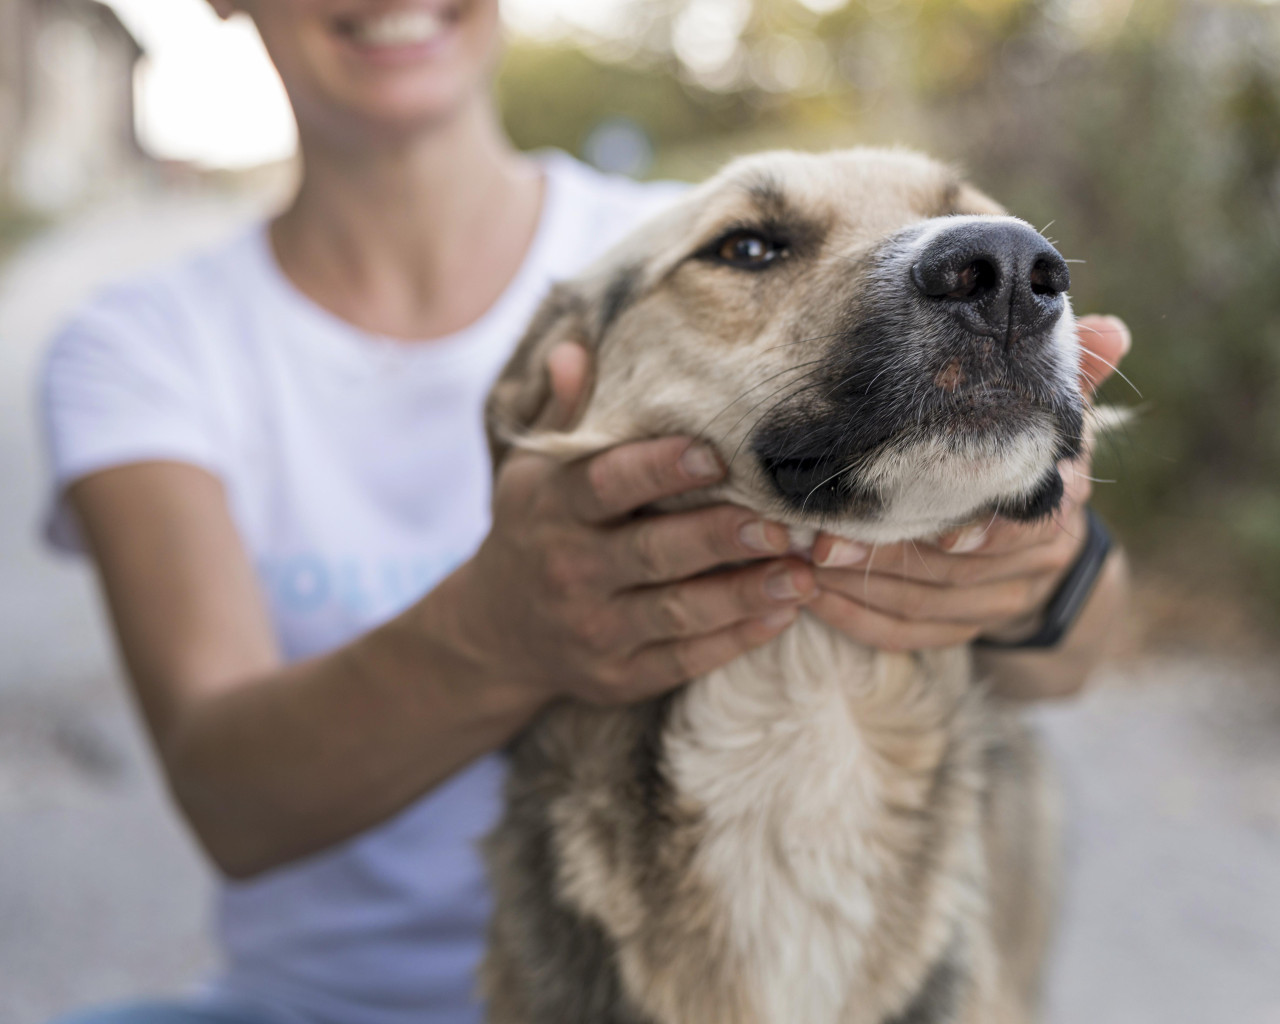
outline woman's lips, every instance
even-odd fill
[[[424,59],[440,55],[456,35],[466,4],[455,1],[451,3],[402,7],[379,13],[342,14],[333,20],[334,32],[341,41],[363,60],[380,65],[402,66],[415,64]]]
[[[417,46],[432,42],[445,33],[451,23],[448,18],[431,11],[419,8],[397,10],[374,16],[339,19],[337,25],[339,32],[357,45],[374,48],[388,48]]]

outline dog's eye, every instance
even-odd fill
[[[751,230],[739,230],[725,236],[712,246],[709,254],[717,261],[741,269],[761,269],[789,253],[786,243]]]

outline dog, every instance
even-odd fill
[[[899,653],[870,650],[806,614],[772,642],[660,699],[621,709],[560,702],[514,743],[505,815],[486,845],[496,902],[482,981],[490,1024],[1016,1024],[1032,1020],[1055,894],[1054,811],[1034,745],[1015,714],[973,680],[967,648]],[[994,513],[1025,521],[1052,514],[1064,490],[1055,464],[1080,452],[1086,425],[1066,263],[1046,239],[940,163],[907,151],[858,149],[823,155],[776,152],[740,159],[635,232],[582,276],[554,287],[491,393],[486,418],[496,465],[516,445],[568,460],[634,439],[686,433],[716,448],[729,470],[724,482],[661,506],[666,509],[729,501],[788,525],[801,548],[821,529],[869,544],[929,538]],[[534,427],[549,395],[545,356],[560,341],[576,341],[593,351],[594,386],[575,424],[553,434]]]

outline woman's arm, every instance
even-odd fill
[[[446,651],[433,660],[427,639],[406,643],[400,623],[389,624],[335,653],[293,665],[282,664],[250,562],[231,521],[220,482],[200,469],[178,463],[148,463],[103,471],[76,483],[69,493],[89,541],[113,615],[119,646],[175,797],[214,861],[231,876],[248,875],[317,850],[384,819],[469,760],[501,744],[538,706],[537,694],[466,685]]]
[[[666,496],[707,484],[722,473],[720,466],[683,440],[672,438],[624,446],[569,467],[524,453],[509,459],[495,487],[494,528],[475,557],[399,617],[333,653],[296,664],[283,665],[253,571],[216,477],[187,464],[154,462],[99,471],[73,485],[69,493],[98,566],[122,653],[174,794],[211,857],[230,876],[251,875],[324,848],[383,820],[478,756],[499,747],[549,701],[565,694],[601,702],[639,700],[710,669],[781,632],[813,591],[812,569],[800,562],[772,557],[786,551],[787,531],[730,506],[635,520],[628,513]],[[750,565],[708,576],[698,574],[725,562]]]
[[[975,648],[975,665],[980,677],[989,681],[998,694],[1016,700],[1057,699],[1077,694],[1098,665],[1114,652],[1124,634],[1117,626],[1125,620],[1129,599],[1129,582],[1127,562],[1123,551],[1116,549],[1108,558],[1091,595],[1072,628],[1057,647],[1050,650],[1027,650],[987,648]]]

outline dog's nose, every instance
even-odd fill
[[[926,244],[912,270],[913,283],[926,297],[937,302],[975,334],[995,338],[1011,349],[1026,339],[1040,337],[1058,320],[1066,306],[1062,295],[1070,286],[1068,265],[1047,239],[1026,224],[1011,220],[970,222],[944,229]]]

